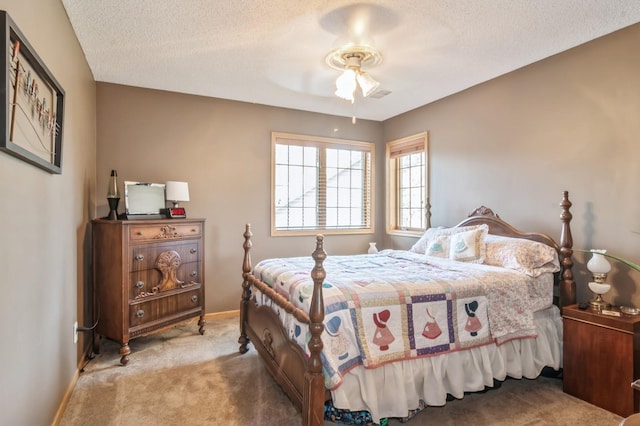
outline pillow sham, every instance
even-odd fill
[[[449,255],[449,250],[450,246],[449,239],[451,237],[444,235],[440,235],[430,238],[426,243],[426,247],[425,254],[428,256],[447,258]]]
[[[450,242],[449,259],[459,261],[473,263],[483,263],[486,255],[486,248],[485,239],[488,232],[488,225],[480,225],[478,229],[470,230],[452,234],[450,238]]]
[[[480,226],[487,226],[485,225],[473,225],[475,226],[455,227],[448,228],[444,227],[438,227],[428,228],[415,244],[408,250],[411,252],[421,254],[426,254],[428,246],[433,239],[439,236],[449,236],[455,233],[462,232],[473,229],[476,229]],[[448,244],[445,250],[448,253]],[[448,257],[446,255],[440,257]]]
[[[522,272],[532,277],[536,277],[548,272],[559,272],[560,266],[557,253],[555,249],[545,244],[539,242],[518,238],[508,237],[489,234],[485,237],[486,249],[486,254],[484,263],[488,265],[497,266],[515,270]]]
[[[413,246],[408,250],[411,252],[421,254],[426,254],[427,244],[434,232],[440,229],[446,229],[444,228],[428,228]]]
[[[447,258],[452,260],[475,263],[482,263],[485,255],[485,248],[484,239],[488,232],[488,225],[475,225],[473,226],[433,229],[428,230],[425,234],[425,255],[434,257]]]

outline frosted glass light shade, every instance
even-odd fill
[[[607,250],[592,250],[593,254],[587,265],[588,270],[594,274],[607,274],[611,269],[611,264],[607,260],[604,254]]]
[[[174,206],[177,206],[178,202],[185,201],[190,201],[188,185],[188,182],[170,181],[165,182],[165,196],[166,200],[174,203]]]
[[[366,73],[349,68],[344,71],[336,80],[336,96],[354,102],[354,96],[357,86],[359,85],[364,97],[371,95],[378,87],[379,83]]]
[[[375,80],[367,74],[362,72],[357,74],[356,78],[359,85],[362,91],[363,96],[366,97],[372,94],[378,87],[380,83]]]
[[[352,102],[354,101],[354,93],[356,89],[356,73],[351,69],[347,69],[337,78],[336,83],[336,90],[335,94],[339,97],[348,100]]]

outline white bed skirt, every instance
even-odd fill
[[[446,403],[447,393],[459,399],[467,392],[481,391],[494,385],[494,379],[502,381],[508,377],[535,379],[546,365],[557,370],[562,366],[562,320],[559,310],[555,305],[549,308],[535,313],[534,318],[538,333],[538,338],[512,340],[500,346],[489,345],[446,354],[386,364],[374,369],[366,369],[360,366],[353,369],[343,377],[344,381],[332,394],[334,407],[356,411],[365,410],[370,412],[375,422],[379,424],[382,417],[407,417],[409,411],[418,409],[420,399],[430,406],[441,406]]]

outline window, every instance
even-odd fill
[[[393,141],[387,143],[386,156],[388,164],[387,171],[387,233],[410,234],[421,233],[430,226],[429,216],[428,187],[428,165],[427,132]]]
[[[372,143],[279,133],[273,132],[272,140],[272,235],[315,234],[318,230],[325,234],[338,233],[370,233],[374,231],[373,226],[372,198],[374,147]]]

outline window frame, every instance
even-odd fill
[[[430,226],[430,196],[429,185],[430,181],[429,172],[428,132],[427,131],[387,142],[386,145],[386,219],[386,233],[390,235],[409,236],[421,236]],[[410,153],[424,152],[425,156],[424,164],[425,168],[424,175],[425,182],[423,195],[426,203],[424,207],[425,221],[425,229],[403,229],[399,224],[399,197],[400,193],[398,171],[398,156],[412,154]]]
[[[338,235],[371,234],[375,233],[375,144],[371,142],[360,141],[278,132],[272,132],[271,145],[271,179],[270,186],[271,204],[270,208],[271,236],[294,236],[323,234],[328,235]],[[275,180],[276,172],[276,144],[284,144],[290,145],[336,149],[355,148],[354,151],[360,151],[369,153],[370,157],[368,209],[369,213],[369,226],[364,228],[328,228],[316,227],[312,229],[276,229],[276,184]],[[318,168],[318,172],[322,174],[322,169]],[[364,209],[368,208],[365,201]]]

